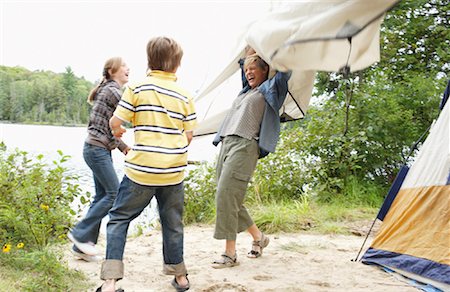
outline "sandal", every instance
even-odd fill
[[[233,257],[228,256],[226,253],[224,253],[220,256],[222,257],[218,260],[216,260],[212,263],[212,267],[216,269],[227,268],[237,266],[239,265],[239,262],[237,261],[237,257],[236,255]]]
[[[176,277],[174,277],[171,283],[171,285],[175,288],[177,292],[182,292],[186,291],[190,289],[190,284],[189,280],[186,274],[186,278],[188,282],[187,285],[183,286],[180,286],[176,280]]]
[[[253,241],[252,244],[252,249],[247,255],[247,257],[252,258],[257,258],[261,256],[262,256],[263,250],[266,246],[267,247],[270,241],[269,237],[265,236],[264,233],[261,232],[261,239],[257,241]],[[255,250],[255,248],[258,248],[259,246],[259,251]]]
[[[123,292],[125,291],[121,288],[117,289],[116,288],[115,292]],[[102,286],[101,286],[97,288],[96,291],[97,292],[101,292],[102,290]]]

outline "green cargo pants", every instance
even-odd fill
[[[259,148],[256,140],[250,140],[236,136],[227,136],[223,139],[217,165],[216,171],[217,179],[216,202],[216,220],[214,238],[218,239],[235,240],[238,233],[248,229],[254,223],[243,204],[248,184],[254,172],[259,155]]]

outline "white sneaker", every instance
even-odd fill
[[[99,262],[103,259],[99,256],[95,255],[89,255],[75,251],[76,250],[71,249],[72,254],[78,258],[83,260],[87,262]]]
[[[92,243],[83,243],[78,241],[73,237],[72,233],[69,232],[67,236],[80,251],[85,254],[88,255],[94,256],[98,254],[98,252],[96,249],[94,244]]]

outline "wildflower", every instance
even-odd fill
[[[10,252],[11,248],[11,244],[5,244],[2,249],[3,254],[4,253],[6,253]]]
[[[17,248],[20,249],[22,249],[24,247],[24,243],[22,242],[21,242],[17,244]]]
[[[47,212],[49,210],[49,206],[45,204],[41,204],[40,207],[41,209]]]

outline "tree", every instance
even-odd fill
[[[66,67],[66,72],[62,74],[57,74],[47,71],[37,71],[31,72],[25,68],[0,66],[0,119],[19,123],[30,122],[37,123],[72,124],[84,124],[88,120],[89,110],[89,106],[86,102],[86,97],[93,84],[81,78],[76,77],[70,67]]]
[[[393,180],[399,167],[405,160],[411,144],[425,131],[437,115],[439,100],[446,85],[450,68],[449,64],[450,54],[449,46],[450,34],[447,12],[450,8],[449,2],[441,0],[429,1],[401,1],[392,11],[388,12],[382,27],[381,40],[382,53],[380,62],[363,71],[354,73],[346,78],[340,73],[319,73],[316,84],[317,96],[320,101],[309,110],[309,117],[294,130],[290,129],[286,137],[300,154],[298,162],[305,166],[305,175],[322,198],[327,200],[338,194],[347,193],[355,182],[370,187],[374,184],[386,188]]]

